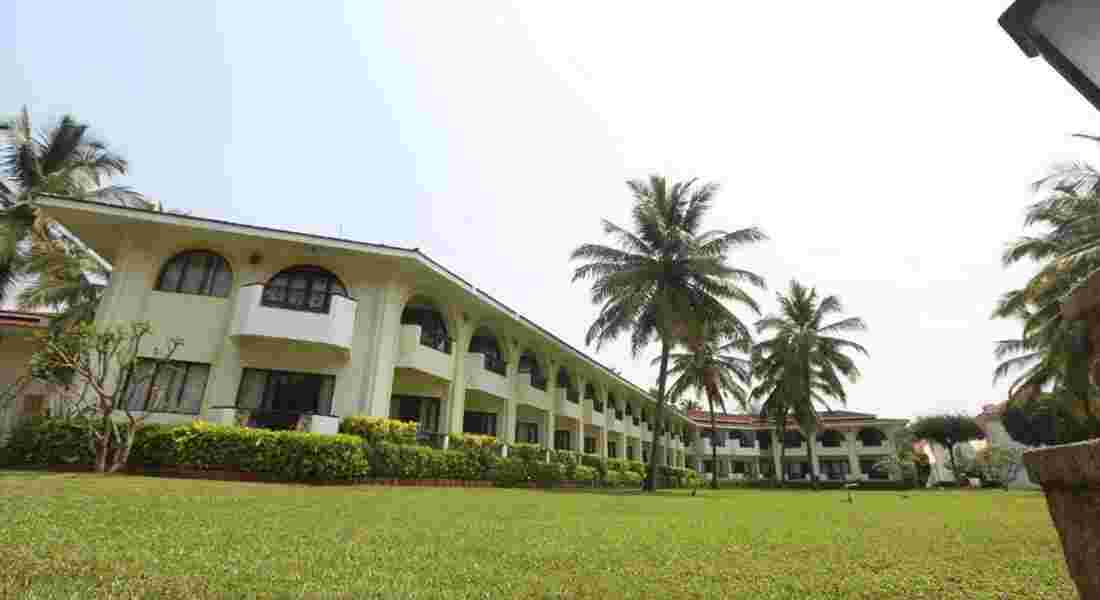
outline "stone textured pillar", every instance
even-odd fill
[[[1070,575],[1077,587],[1081,600],[1100,600],[1100,438],[1091,441],[1031,450],[1024,453],[1024,460],[1030,479],[1040,484],[1046,496],[1049,511],[1059,535]]]

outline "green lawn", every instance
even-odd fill
[[[88,597],[325,597],[614,598],[618,597],[773,598],[1075,598],[1042,496],[1038,493],[972,492],[864,492],[848,505],[842,492],[775,491],[667,492],[655,496],[450,488],[316,487],[91,475],[0,472],[0,594],[23,598]]]

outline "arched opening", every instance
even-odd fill
[[[261,303],[265,306],[294,310],[322,313],[328,313],[331,305],[331,296],[348,296],[345,286],[335,275],[323,268],[315,266],[303,265],[286,269],[273,276],[265,285]]]
[[[838,448],[843,445],[844,437],[839,431],[828,429],[818,435],[817,438],[823,447],[828,448]]]
[[[485,369],[501,375],[506,375],[506,362],[500,349],[496,336],[488,329],[484,327],[479,327],[475,332],[470,342],[468,352],[473,353],[480,353],[485,356],[484,363]]]
[[[886,435],[881,430],[874,428],[865,428],[860,430],[857,436],[865,447],[878,447],[882,446],[886,439]]]
[[[531,387],[545,391],[547,386],[547,379],[535,354],[529,350],[524,350],[520,358],[518,366],[519,373],[530,373]]]
[[[755,436],[753,431],[749,430],[734,430],[731,435],[732,438],[738,440],[742,448],[750,448],[755,447]]]
[[[608,393],[608,406],[609,410],[613,412],[617,420],[622,420],[623,414],[613,393]]]
[[[164,264],[159,275],[154,289],[158,291],[228,298],[234,277],[227,262],[221,255],[205,250],[190,250],[175,255]]]
[[[758,444],[760,450],[767,450],[771,449],[773,436],[772,432],[768,431],[755,431]]]
[[[566,396],[568,401],[574,403],[579,403],[579,394],[571,376],[565,367],[560,367],[557,374],[556,383],[558,387],[566,390]]]
[[[415,296],[408,302],[401,315],[401,325],[416,325],[421,328],[420,337],[420,344],[447,354],[451,354],[452,340],[449,336],[445,320],[442,313],[431,299],[421,296]]]

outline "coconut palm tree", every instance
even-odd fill
[[[765,400],[765,409],[770,417],[776,419],[776,432],[782,432],[785,428],[787,414],[791,415],[807,437],[812,485],[817,486],[816,473],[812,470],[817,427],[819,420],[817,406],[830,410],[828,400],[834,399],[844,406],[848,400],[843,380],[854,382],[861,375],[853,360],[846,352],[850,350],[867,355],[867,350],[858,343],[837,336],[844,333],[866,331],[864,320],[857,317],[849,317],[826,323],[827,319],[845,312],[840,300],[835,294],[819,298],[816,289],[807,287],[793,280],[786,294],[777,294],[779,313],[766,316],[756,324],[758,334],[771,334],[770,338],[759,342],[754,349],[754,372],[762,381],[752,394]],[[777,443],[784,443],[781,436]]]
[[[669,356],[693,319],[723,324],[716,336],[750,338],[749,328],[732,313],[727,303],[745,306],[759,315],[758,304],[742,287],[743,283],[763,289],[764,279],[750,271],[728,265],[729,251],[767,239],[763,232],[753,227],[733,231],[703,230],[703,220],[712,205],[719,186],[715,184],[697,184],[696,179],[669,184],[664,177],[653,175],[647,180],[633,180],[626,182],[634,198],[630,231],[604,219],[602,228],[614,245],[584,244],[572,251],[571,260],[584,262],[574,270],[573,281],[592,279],[591,298],[601,311],[586,333],[586,343],[600,346],[625,335],[629,337],[631,353],[637,355],[655,339],[660,345],[655,423],[663,423],[667,397],[666,390]],[[655,490],[659,440],[655,438],[645,490]]]
[[[42,260],[33,260],[32,253],[56,242],[70,246],[68,253],[88,252],[58,224],[42,216],[34,205],[42,197],[59,197],[112,203],[149,208],[149,202],[128,187],[110,184],[111,178],[126,174],[128,167],[127,161],[89,133],[88,126],[69,115],[62,116],[52,128],[36,132],[32,127],[26,107],[16,117],[0,124],[0,301],[9,295],[18,281],[38,275],[43,271],[27,271],[32,267],[46,267]],[[49,265],[58,272],[67,270]]]
[[[716,468],[711,482],[714,489],[718,489],[717,466],[717,447],[713,442],[717,433],[716,406],[726,413],[725,397],[732,398],[743,410],[748,408],[748,390],[751,380],[751,361],[730,353],[736,351],[746,351],[751,349],[751,342],[736,340],[723,345],[720,339],[709,338],[704,336],[689,344],[690,351],[670,354],[671,366],[667,375],[675,379],[669,389],[669,397],[674,400],[680,398],[689,391],[704,395],[707,400],[710,418],[712,441],[712,463]]]

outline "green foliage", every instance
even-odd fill
[[[503,444],[499,439],[493,436],[466,433],[460,434],[453,433],[449,435],[449,447],[452,449],[483,451],[490,452],[499,455]]]
[[[563,478],[569,480],[574,479],[575,470],[580,463],[580,455],[576,452],[565,450],[550,450],[550,462],[561,465],[563,472]]]
[[[572,479],[581,482],[591,482],[597,479],[597,472],[594,468],[584,465],[578,465],[575,469]]]
[[[368,446],[366,451],[373,476],[380,478],[409,479],[436,479],[479,480],[487,478],[492,467],[485,464],[478,453],[461,450],[439,450],[423,446],[383,442],[376,445]]]
[[[606,477],[608,470],[607,461],[597,456],[585,455],[581,457],[581,464],[594,469],[597,475],[598,479],[602,481]]]
[[[959,414],[944,414],[918,418],[909,428],[915,439],[924,439],[934,441],[949,449],[953,448],[957,444],[982,438],[984,434],[977,422],[971,417]]]
[[[1009,401],[1004,408],[1000,416],[1001,422],[1012,439],[1022,444],[1033,447],[1064,444],[1087,440],[1095,436],[1086,419],[1080,418],[1074,414],[1066,402],[1059,400],[1057,394],[1049,393],[1042,393],[1033,398],[1022,398]]]
[[[395,444],[416,444],[417,424],[411,421],[404,421],[382,417],[362,416],[349,416],[341,419],[339,426],[339,433],[359,436],[369,444],[376,445],[385,442]]]
[[[983,481],[1002,486],[1006,486],[1014,480],[1022,466],[1022,451],[1016,448],[1009,448],[989,446],[979,451],[974,458],[974,463]]]
[[[522,443],[516,443],[509,447],[509,457],[513,457],[526,461],[530,461],[545,460],[547,450],[536,444]]]
[[[84,418],[66,420],[44,417],[33,417],[25,420],[13,429],[1,456],[7,466],[40,466],[66,464],[91,464],[94,458],[94,453],[90,442],[94,425],[91,420]]]
[[[366,450],[358,437],[218,426],[197,421],[191,424],[173,427],[149,426],[137,431],[130,459],[130,464],[150,466],[185,466],[203,469],[212,468],[265,474],[285,481],[345,481],[362,479],[370,473]],[[92,464],[94,458],[89,439],[101,424],[85,419],[32,418],[15,429],[4,453],[9,464],[32,466],[63,464]]]
[[[691,469],[677,467],[663,466],[659,470],[659,474],[664,480],[669,487],[680,488],[698,486],[702,481],[700,475],[695,471]]]

